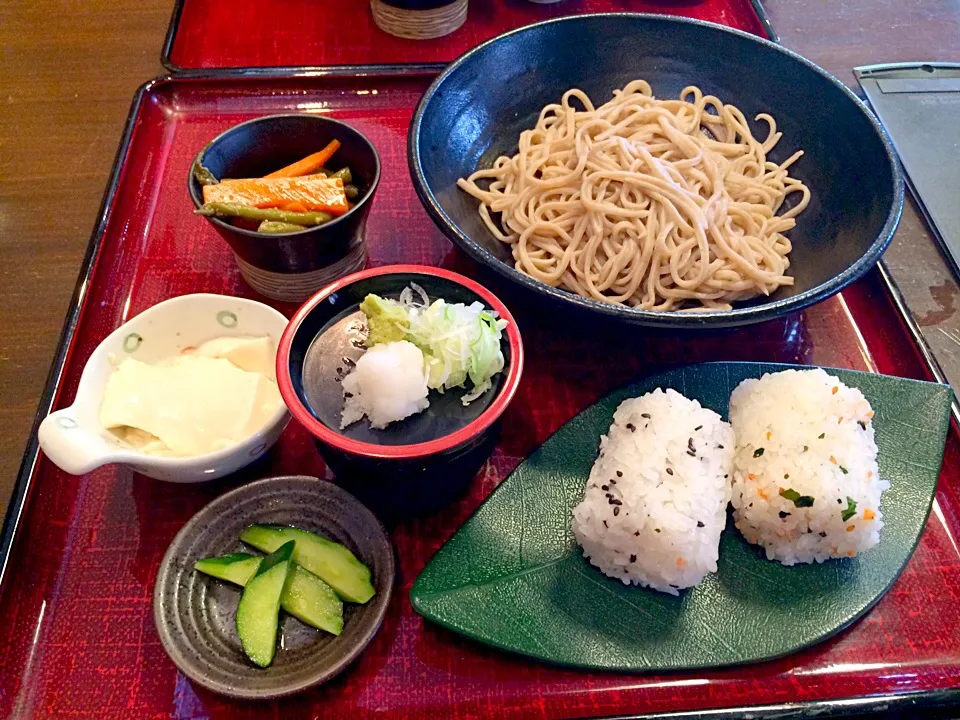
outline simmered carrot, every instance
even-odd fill
[[[303,203],[298,200],[292,200],[276,205],[279,209],[292,212],[307,212],[310,210]],[[235,185],[238,183],[240,188],[244,188],[246,184],[251,181],[248,179],[227,179],[222,182]],[[301,181],[311,179],[322,179],[328,177],[321,173],[297,178]],[[347,187],[345,186],[345,195],[347,195]],[[255,207],[267,207],[259,205]]]
[[[271,180],[263,179],[232,180],[226,183],[203,186],[204,203],[225,203],[260,208],[277,208],[286,210],[294,208],[299,212],[310,211],[319,211],[337,215],[345,214],[349,208],[342,181],[338,178],[280,178]]]
[[[337,177],[334,175],[329,175],[323,172],[320,172],[298,177],[297,179],[301,180],[311,180]],[[230,179],[221,180],[220,183],[227,184],[244,183],[249,182],[252,178]],[[267,179],[265,178],[253,178],[256,179]],[[278,177],[273,179],[279,179]]]
[[[310,174],[323,167],[326,163],[340,147],[340,142],[334,139],[325,148],[283,168],[264,176],[265,179],[285,178],[298,177]]]

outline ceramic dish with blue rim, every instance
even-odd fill
[[[563,666],[642,672],[713,667],[762,661],[790,654],[834,636],[869,611],[893,585],[913,553],[925,525],[937,484],[953,395],[949,386],[854,371],[752,363],[709,363],[663,372],[613,393],[572,419],[515,470],[428,564],[411,589],[411,604],[425,618],[480,642]],[[661,492],[671,492],[668,501],[656,504]],[[692,537],[700,547],[683,546]]]

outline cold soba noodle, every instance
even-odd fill
[[[756,116],[770,127],[766,140],[755,139],[742,112],[693,86],[683,89],[679,100],[655,100],[649,84],[638,79],[615,93],[612,99],[596,109],[584,91],[572,89],[542,111],[535,128],[522,132],[517,155],[498,158],[493,166],[458,181],[460,187],[480,201],[479,213],[495,237],[511,245],[517,269],[551,286],[559,286],[589,298],[652,310],[729,309],[732,302],[770,293],[794,281],[787,274],[791,244],[783,233],[795,226],[795,218],[809,203],[809,189],[787,171],[803,152],[797,152],[780,165],[766,158],[781,136],[771,115]],[[777,214],[789,193],[800,193],[799,202],[781,214]]]

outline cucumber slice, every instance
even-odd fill
[[[232,553],[227,555],[202,559],[195,563],[194,569],[200,572],[218,579],[233,583],[242,587],[246,585],[255,574],[264,558],[246,553]]]
[[[295,543],[289,541],[263,559],[255,575],[245,587],[237,609],[236,626],[244,652],[253,663],[261,667],[267,667],[272,663],[276,650],[280,603],[280,599],[293,565],[292,557]]]
[[[296,564],[280,599],[282,609],[308,625],[338,636],[343,629],[343,604],[332,588],[316,576]],[[197,571],[244,587],[255,574],[264,558],[246,553],[233,553],[224,556],[204,559],[196,562],[194,567]]]
[[[307,624],[335,635],[340,635],[344,626],[343,613],[343,603],[334,590],[325,581],[296,564],[281,600],[281,607],[287,612]]]
[[[369,569],[355,557],[351,551],[342,545],[312,533],[288,526],[256,524],[247,528],[240,536],[241,540],[264,552],[272,552],[286,542],[295,541],[294,561],[329,584],[343,600],[358,603],[366,603],[375,593]]]

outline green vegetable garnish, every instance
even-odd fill
[[[365,343],[368,348],[378,344],[401,341],[405,339],[410,326],[407,309],[398,302],[380,297],[374,294],[368,294],[360,305],[360,309],[367,318],[369,333]]]
[[[818,437],[818,439],[824,439],[825,435],[825,433],[821,433]]]
[[[401,294],[399,302],[369,294],[359,308],[367,317],[370,333],[366,341],[367,347],[383,343],[405,340],[417,346],[424,354],[427,384],[430,389],[442,390],[465,386],[469,378],[473,388],[461,398],[464,405],[469,404],[492,386],[491,379],[504,368],[505,361],[501,348],[501,335],[508,322],[486,310],[481,302],[449,304],[441,298],[431,302],[422,289],[413,284]]]
[[[281,234],[304,231],[304,226],[291,223],[267,220],[263,220],[257,228],[257,232],[272,234]]]
[[[848,474],[848,470],[844,467],[843,466],[839,466],[839,468],[842,472],[844,474]]]
[[[194,177],[201,186],[218,184],[219,181],[210,170],[201,164],[199,158],[197,158],[194,163],[192,169],[192,173]]]
[[[780,496],[794,503],[795,507],[800,508],[813,506],[815,499],[811,496],[804,496],[799,494],[796,490],[789,488],[779,492]]]
[[[288,211],[275,208],[260,208],[233,203],[219,202],[206,202],[199,208],[194,213],[206,217],[231,218],[236,217],[260,222],[265,221],[288,223],[305,227],[323,224],[332,220],[333,216],[328,213],[318,211],[302,212]]]
[[[329,172],[328,177],[332,179],[341,179],[344,185],[351,184],[353,181],[352,171],[349,167],[345,167],[334,172]]]
[[[764,448],[759,448],[754,451],[753,456],[755,458],[762,456],[764,453]]]
[[[850,519],[856,514],[857,504],[853,499],[848,496],[846,499],[847,501],[847,507],[841,513],[841,517],[844,522]]]

